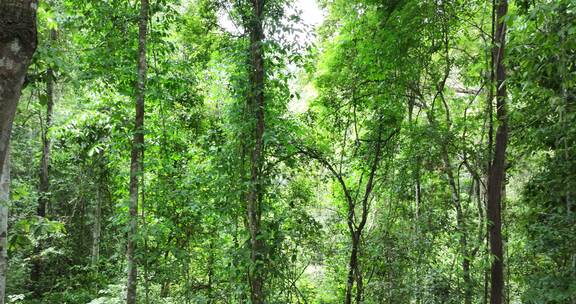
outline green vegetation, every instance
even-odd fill
[[[0,304],[225,303],[350,303],[576,304],[576,2],[569,0],[323,0],[147,0],[0,0]],[[301,16],[317,4],[325,16],[317,27]]]

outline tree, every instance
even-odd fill
[[[137,272],[136,245],[138,214],[139,190],[139,180],[143,175],[144,137],[144,104],[146,92],[147,62],[146,58],[148,18],[148,0],[140,0],[140,7],[139,28],[138,45],[138,63],[137,76],[136,99],[136,115],[131,156],[130,177],[130,187],[129,222],[127,254],[127,270],[128,274],[126,304],[136,304]]]
[[[0,167],[3,167],[9,148],[10,134],[16,108],[26,76],[27,69],[36,48],[36,17],[37,1],[33,0],[3,0],[0,4],[1,11],[0,20],[3,30],[0,36],[0,58],[2,58],[2,65],[0,65],[0,90],[0,129]]]
[[[368,0],[318,0],[321,11],[308,11],[315,1],[259,0],[161,0],[156,2],[112,0],[50,0],[37,2],[38,47],[27,71],[20,72],[22,98],[16,110],[5,111],[6,99],[1,100],[0,124],[5,135],[8,113],[13,118],[10,142],[0,146],[11,155],[3,161],[0,182],[0,279],[7,301],[26,304],[61,303],[343,303],[485,304],[490,303],[572,303],[576,298],[576,218],[574,185],[576,170],[575,84],[576,8],[573,0],[517,0],[507,13],[504,8],[508,1]],[[4,99],[9,78],[5,68],[16,64],[2,54],[23,48],[19,34],[8,40],[8,25],[27,34],[20,15],[0,9],[0,39],[0,94]],[[24,1],[0,1],[0,7],[23,8]],[[319,27],[307,26],[311,13],[324,19]],[[41,280],[30,285],[33,277],[41,260]],[[55,44],[51,31],[57,29],[59,37]]]
[[[0,303],[4,303],[5,299],[7,256],[7,230],[8,212],[7,208],[9,196],[9,166],[8,155],[12,126],[17,106],[25,80],[28,67],[36,48],[36,12],[38,3],[34,0],[1,0],[0,5],[0,26],[3,30],[0,34],[0,163],[0,179],[2,183],[2,204],[0,216]]]
[[[493,158],[489,167],[487,212],[490,223],[489,235],[490,243],[490,251],[493,256],[491,267],[491,304],[498,304],[503,303],[504,299],[504,259],[502,235],[502,209],[503,191],[505,184],[506,160],[506,152],[508,140],[508,126],[506,78],[506,70],[504,62],[506,39],[506,26],[505,19],[508,9],[508,4],[507,0],[499,0],[495,2],[498,5],[493,8],[496,12],[495,16],[496,28],[494,40],[495,44],[492,56],[494,64],[496,85],[496,117],[498,124],[496,135]]]
[[[53,122],[53,111],[55,99],[54,87],[55,85],[55,73],[53,67],[49,65],[45,73],[46,93],[45,91],[46,113],[45,119],[40,115],[42,150],[40,162],[39,179],[39,185],[38,190],[39,194],[37,210],[37,216],[42,219],[46,217],[46,213],[50,203],[50,161],[52,145],[52,141],[50,132]],[[42,270],[42,265],[40,255],[42,248],[42,244],[38,244],[35,249],[36,255],[34,259],[31,271],[31,281],[37,297],[40,297],[42,293],[42,288],[40,281]],[[50,30],[50,44],[55,45],[57,41],[57,34],[56,30]]]
[[[251,289],[251,302],[255,304],[265,303],[264,286],[264,277],[262,271],[262,266],[264,255],[263,249],[264,243],[261,237],[262,198],[263,188],[262,172],[264,157],[264,150],[265,114],[266,107],[264,86],[265,74],[263,51],[263,43],[264,35],[262,23],[265,0],[251,0],[252,5],[248,23],[248,28],[250,39],[250,89],[248,102],[248,106],[255,122],[253,132],[253,144],[250,159],[250,186],[247,197],[247,212],[250,235],[252,271],[249,276]]]

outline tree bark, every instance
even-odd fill
[[[352,246],[348,268],[348,279],[346,288],[345,301],[346,304],[352,304],[353,287],[356,280],[356,273],[358,266],[357,267],[358,259],[358,252],[359,242],[357,233],[352,232]]]
[[[21,94],[21,90],[25,80],[26,73],[32,57],[36,49],[37,41],[36,20],[37,0],[0,0],[0,51],[0,174],[2,174],[4,164],[8,151],[12,125],[18,102]]]
[[[102,190],[102,182],[99,177],[96,187],[96,202],[94,212],[94,223],[92,236],[93,236],[92,244],[91,259],[91,263],[93,267],[97,268],[99,260],[100,254],[101,225],[102,210],[102,206],[104,194]]]
[[[472,304],[472,283],[470,271],[470,256],[468,246],[468,234],[466,220],[460,195],[460,191],[457,186],[452,167],[451,161],[448,155],[447,149],[443,147],[443,157],[445,168],[452,194],[452,199],[456,213],[457,228],[460,234],[459,240],[460,254],[462,257],[462,276],[464,283],[464,304]]]
[[[137,81],[136,96],[136,108],[135,125],[131,157],[129,196],[130,194],[129,211],[129,225],[127,251],[127,287],[126,304],[136,304],[137,276],[137,263],[135,255],[136,251],[136,241],[138,214],[139,190],[139,178],[142,174],[143,163],[144,129],[144,108],[146,84],[147,63],[146,59],[148,12],[148,0],[141,0],[139,24]]]
[[[374,158],[369,171],[369,176],[363,196],[360,202],[362,208],[358,225],[356,225],[355,210],[356,204],[350,196],[345,183],[340,175],[336,174],[335,170],[330,169],[338,178],[345,194],[348,204],[348,225],[352,241],[352,248],[350,256],[349,267],[348,280],[346,288],[345,301],[346,304],[352,303],[353,286],[356,282],[356,287],[355,302],[359,304],[363,302],[363,278],[358,257],[362,233],[367,221],[369,210],[369,204],[375,181],[375,177],[381,160],[383,144],[387,143],[399,130],[392,132],[386,140],[382,141],[382,126],[379,126],[376,141],[376,145],[374,151]]]
[[[53,72],[51,68],[48,68],[46,74],[46,80],[47,90],[46,88],[47,98],[46,119],[43,132],[42,133],[42,141],[43,147],[40,165],[39,184],[39,194],[37,214],[38,216],[45,217],[47,208],[49,205],[49,200],[50,182],[49,178],[50,174],[51,140],[49,132],[52,125],[53,117],[54,95],[54,83]]]
[[[502,210],[502,196],[505,185],[506,159],[506,152],[508,137],[508,121],[506,109],[506,100],[507,96],[506,83],[506,71],[504,62],[506,33],[506,25],[504,19],[507,13],[508,5],[507,0],[497,0],[495,9],[497,25],[495,35],[496,44],[492,55],[494,59],[496,82],[496,118],[498,122],[495,141],[494,154],[489,173],[488,190],[488,215],[490,222],[489,236],[490,242],[490,251],[493,257],[491,268],[491,304],[501,304],[504,300],[504,276],[503,271],[504,267],[503,254],[502,227],[501,214]]]
[[[37,209],[37,215],[40,219],[46,217],[46,211],[50,201],[50,168],[51,146],[51,139],[49,134],[53,119],[54,95],[54,75],[52,67],[48,67],[46,71],[46,118],[41,135],[42,139],[42,150],[39,174],[39,193]],[[34,257],[31,270],[31,280],[34,293],[36,297],[41,297],[42,293],[40,281],[42,273],[42,264],[39,256],[42,250],[42,245],[39,241],[34,250],[35,259]],[[55,38],[54,33],[52,38]]]
[[[5,288],[7,264],[7,222],[10,173],[8,155],[11,131],[14,118],[27,70],[37,45],[36,13],[37,9],[37,0],[0,0],[0,57],[0,180],[1,188],[0,195],[3,202],[0,206],[0,250],[0,304],[5,302]]]
[[[10,157],[7,155],[4,162],[4,167],[0,176],[0,304],[4,304],[5,298],[6,276],[8,263],[7,260],[7,255],[8,237],[7,233],[8,221],[8,210],[10,194]]]
[[[262,44],[264,37],[262,22],[264,4],[264,0],[252,0],[252,15],[249,22],[250,42],[250,73],[251,89],[249,101],[253,113],[255,117],[254,138],[254,145],[251,157],[251,168],[250,189],[248,193],[247,212],[250,235],[252,270],[250,274],[251,299],[253,304],[259,304],[264,303],[264,293],[263,286],[264,280],[263,267],[263,240],[260,239],[261,229],[260,223],[261,219],[262,183],[262,178],[261,173],[264,159],[263,154],[264,147],[263,138],[265,127],[265,108],[264,85],[264,61]]]

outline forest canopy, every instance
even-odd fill
[[[0,0],[0,303],[118,304],[250,303],[463,304],[575,304],[576,295],[576,2],[569,0]]]

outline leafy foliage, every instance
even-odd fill
[[[260,201],[262,254],[261,266],[251,259],[250,233],[247,218],[247,192],[250,187],[250,160],[256,122],[251,106],[250,33],[252,1],[236,0],[152,0],[150,11],[145,126],[144,164],[137,241],[139,303],[247,303],[250,298],[250,274],[262,270],[266,303],[342,303],[348,293],[359,303],[486,303],[489,299],[490,256],[487,237],[487,177],[496,126],[490,54],[494,47],[491,1],[373,0],[321,0],[324,22],[316,28],[304,25],[298,1],[264,0],[264,63],[265,129]],[[128,186],[138,42],[138,4],[134,1],[104,0],[42,0],[38,11],[39,47],[29,70],[11,139],[11,197],[9,221],[9,268],[7,288],[8,303],[124,303],[125,291],[125,256],[128,227]],[[572,0],[510,2],[506,56],[510,130],[504,222],[507,303],[573,303],[576,299],[576,68],[576,4]],[[49,194],[39,192],[38,175],[44,130],[52,141]],[[47,69],[53,69],[56,81],[54,124],[46,131]],[[38,216],[36,210],[41,194],[49,197],[47,217]],[[30,281],[31,266],[38,261],[42,267],[40,282]],[[35,294],[35,284],[41,285],[42,295]]]

